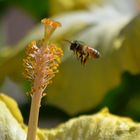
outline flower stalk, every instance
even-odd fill
[[[32,98],[31,105],[29,121],[28,126],[27,140],[36,140],[37,127],[38,125],[39,110],[41,102],[41,99],[44,93],[43,93],[45,89],[52,81],[51,82],[52,79],[58,71],[58,65],[59,67],[61,57],[63,54],[62,50],[55,45],[53,44],[49,44],[49,42],[48,41],[55,29],[61,25],[60,23],[49,19],[43,19],[42,22],[43,23],[45,27],[45,31],[44,38],[40,41],[32,41],[28,46],[26,50],[26,59],[23,60],[25,69],[25,73],[24,74],[26,78],[32,81],[32,86],[30,94]]]

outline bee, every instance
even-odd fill
[[[91,47],[90,47],[84,43],[85,42],[74,40],[75,41],[64,40],[70,43],[70,50],[72,50],[76,55],[79,60],[80,58],[81,64],[86,64],[86,62],[87,62],[89,58],[95,58],[96,59],[100,57],[100,55],[99,51]]]

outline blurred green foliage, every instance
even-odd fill
[[[117,114],[125,116],[129,116],[138,121],[140,121],[140,111],[139,107],[140,103],[139,104],[140,98],[140,85],[139,87],[140,81],[140,75],[133,75],[127,72],[126,72],[122,74],[122,79],[120,85],[108,92],[105,96],[100,104],[98,105],[94,111],[96,110],[100,110],[103,107],[107,106],[111,112]],[[137,98],[137,103],[136,101]]]
[[[43,17],[47,17],[49,13],[50,9],[48,8],[50,7],[49,4],[49,0],[40,0],[42,1],[36,0],[1,0],[0,3],[0,7],[1,15],[3,11],[12,6],[19,7],[23,9],[27,12],[34,17],[39,20],[43,18]]]

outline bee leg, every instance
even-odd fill
[[[88,54],[84,57],[83,61],[84,65],[86,63],[89,57],[89,54]]]
[[[83,55],[81,53],[78,58],[80,59],[82,65],[83,61]]]
[[[87,57],[88,56],[84,55],[82,57],[82,64],[85,64],[87,61]]]
[[[79,53],[75,51],[76,56],[78,57],[79,54],[77,54]]]
[[[87,60],[87,57],[84,57],[83,60],[83,64],[86,64]]]
[[[84,64],[84,59],[82,57],[81,62],[81,64]]]

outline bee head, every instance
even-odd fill
[[[65,40],[66,41],[69,43],[70,43],[70,50],[76,50],[81,44],[76,40],[73,41]]]

